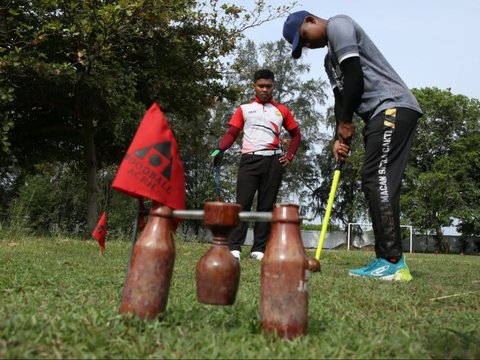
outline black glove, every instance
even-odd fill
[[[224,151],[217,148],[211,155],[212,159],[212,162],[215,167],[221,165],[221,162],[223,158]]]

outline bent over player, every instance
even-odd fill
[[[400,187],[418,120],[422,113],[415,97],[360,26],[352,19],[345,15],[338,15],[325,20],[305,11],[299,11],[289,15],[284,24],[283,36],[292,46],[292,57],[300,58],[303,46],[310,49],[328,47],[324,66],[333,89],[335,101],[334,110],[337,123],[333,148],[334,157],[338,161],[344,161],[348,155],[355,128],[352,118],[355,111],[365,122],[364,135],[365,157],[362,169],[362,187],[367,200],[375,236],[376,259],[364,267],[349,271],[350,275],[391,280],[410,281],[412,277],[403,257],[399,211]]]

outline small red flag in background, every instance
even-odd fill
[[[174,209],[184,209],[186,202],[184,173],[176,141],[164,115],[158,105],[154,103],[147,112],[142,120],[113,181],[112,188],[134,197],[146,197]]]
[[[104,211],[97,225],[93,231],[92,234],[93,237],[96,238],[100,246],[102,254],[105,250],[105,241],[107,229],[106,230],[107,222],[107,215]]]

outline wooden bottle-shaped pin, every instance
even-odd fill
[[[268,332],[277,333],[280,338],[292,339],[307,334],[308,320],[308,262],[300,235],[300,222],[297,205],[289,204],[275,204],[272,216],[272,228],[262,263],[261,272],[260,317],[263,329]]]
[[[172,210],[168,207],[153,201],[147,223],[141,235],[134,246],[124,287],[120,309],[120,313],[132,313],[143,319],[151,319],[165,312],[167,304],[175,257],[175,248],[172,231],[173,227]]]
[[[242,206],[237,204],[217,202],[207,202],[204,206],[204,223],[211,230],[213,237],[213,242],[212,246],[200,259],[197,265],[196,274],[197,295],[199,302],[206,304],[219,305],[229,305],[234,304],[238,287],[240,275],[240,266],[238,261],[231,254],[227,244],[227,237],[232,230],[240,224],[239,215]]]

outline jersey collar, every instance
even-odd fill
[[[276,105],[276,101],[275,103],[273,100],[266,102],[261,101],[258,97],[255,96],[255,97],[254,101],[258,103],[263,105],[268,104]]]

